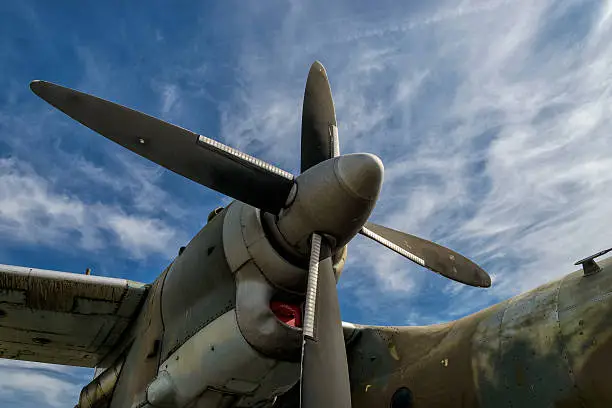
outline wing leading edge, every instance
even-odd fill
[[[93,367],[112,349],[137,312],[148,289],[146,284],[120,279],[5,265],[0,265],[0,358],[6,358],[87,367]]]

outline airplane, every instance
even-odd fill
[[[301,174],[296,176],[217,141],[128,108],[51,82],[34,81],[29,85],[36,95],[82,124],[135,153],[185,177],[234,199],[228,206],[211,211],[204,226],[152,283],[0,264],[0,357],[95,368],[93,380],[82,389],[76,408],[339,407],[612,407],[612,387],[607,386],[612,370],[612,258],[595,262],[611,248],[577,262],[583,269],[459,320],[427,326],[371,326],[341,322],[336,286],[347,260],[347,245],[358,233],[379,243],[415,263],[456,282],[483,288],[491,287],[491,277],[473,261],[438,244],[368,221],[379,195],[385,173],[381,159],[369,153],[340,154],[337,122],[329,81],[324,66],[318,60],[310,67],[304,95],[301,136]]]

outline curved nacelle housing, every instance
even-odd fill
[[[282,323],[274,314],[269,307],[273,298],[288,298],[300,304],[303,299],[306,285],[307,269],[291,263],[276,250],[272,236],[265,230],[259,209],[235,201],[228,209],[225,217],[223,231],[223,243],[227,261],[231,271],[235,274],[237,286],[236,309],[238,324],[244,337],[252,346],[265,355],[280,359],[299,361],[302,342],[302,330]],[[337,276],[341,273],[346,256],[346,249],[335,259],[334,270]]]
[[[240,202],[233,202],[228,208],[213,217],[185,248],[168,269],[161,294],[162,319],[165,327],[160,349],[160,364],[155,377],[147,386],[146,393],[140,401],[141,406],[182,408],[191,406],[197,401],[198,406],[219,407],[231,401],[242,408],[271,401],[294,386],[299,381],[302,329],[283,323],[272,310],[270,304],[275,299],[298,305],[304,300],[307,272],[294,258],[291,262],[278,252],[273,236],[263,224],[259,210]],[[338,276],[344,264],[346,249],[335,256],[335,271]]]

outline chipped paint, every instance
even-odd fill
[[[347,348],[352,386],[353,408],[387,407],[395,390],[408,386],[414,396],[415,406],[495,408],[505,406],[533,408],[546,407],[568,408],[575,407],[612,407],[612,389],[609,385],[612,368],[610,361],[612,357],[612,257],[601,262],[602,273],[586,277],[579,271],[457,321],[425,327],[377,327],[355,325],[360,337]],[[393,347],[400,360],[391,357]],[[368,388],[369,384],[381,384],[375,388]]]
[[[14,266],[0,265],[0,316],[0,357],[61,364],[93,367],[114,346],[136,312],[147,289],[147,285],[126,280]]]
[[[396,346],[394,344],[390,344],[388,348],[389,350],[389,352],[394,359],[399,361],[400,359],[400,358],[398,354]]]

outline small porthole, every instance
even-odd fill
[[[411,391],[406,387],[401,387],[392,395],[390,407],[393,408],[413,408],[413,395]]]

